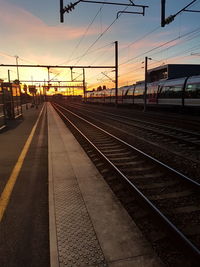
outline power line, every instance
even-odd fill
[[[84,39],[90,28],[99,14],[103,8],[104,4],[102,4],[102,5],[99,9],[94,17],[90,23],[87,27],[84,33],[84,34],[79,41],[75,47],[69,59],[66,61],[60,64],[64,64],[69,61],[70,61],[73,55],[76,50],[80,45],[81,43]]]
[[[158,61],[158,62],[162,62],[167,60],[171,58],[175,58],[180,55],[184,53],[190,52],[200,49],[199,45],[196,45],[186,50],[180,51],[180,52],[175,54],[175,55],[163,58],[163,59]],[[125,73],[120,76],[123,77],[128,74],[130,73],[134,73],[141,70],[141,66],[137,68]],[[151,66],[155,64],[156,63],[150,63],[149,66]],[[184,57],[187,57],[191,55],[185,55],[187,56],[183,56],[180,58]]]
[[[143,35],[143,36],[132,42],[124,48],[120,50],[123,51],[133,45],[145,38],[149,35],[161,28],[161,26],[159,26],[157,27]],[[197,4],[197,1],[196,3],[194,3],[190,6],[193,6]],[[119,66],[123,64],[124,64],[126,63],[121,63]],[[179,14],[180,13],[176,14],[179,15]],[[177,38],[179,38],[178,36]],[[149,52],[148,50],[147,52]],[[198,1],[199,3],[199,0]]]
[[[179,45],[192,40],[200,36],[199,34],[197,35],[196,35],[192,37],[185,40],[183,40],[179,43],[178,43],[166,48],[166,50],[168,50],[176,46],[177,45]],[[150,55],[155,55],[159,53],[163,52],[163,50],[160,51],[152,54]]]
[[[113,41],[112,43],[109,43],[103,46],[93,50],[89,53],[87,54],[90,54],[102,49],[111,45],[113,45]],[[63,72],[62,70],[61,72],[55,75],[51,80],[52,80]],[[80,56],[76,58],[68,62],[74,61],[73,60],[81,58],[83,56]],[[58,66],[58,68],[60,64],[61,65],[60,63]]]
[[[184,34],[164,43],[158,46],[151,49],[140,54],[139,55],[129,59],[130,60],[125,61],[118,65],[120,66],[125,64],[131,61],[132,61],[137,58],[153,51],[167,45],[168,44],[170,44],[172,42],[185,37],[191,34],[195,33],[195,32],[200,30],[200,27],[197,28],[191,32]]]
[[[145,38],[149,35],[154,32],[160,28],[162,27],[159,27],[161,26],[157,27],[150,31],[146,33],[142,36],[136,40],[130,43],[125,47],[121,49],[119,49],[120,51],[121,52],[128,48],[134,44],[140,41]],[[104,63],[107,59],[103,61]],[[110,55],[109,58],[111,57]]]
[[[132,42],[124,48],[120,51],[122,51],[128,48],[134,44],[138,42],[147,37],[147,36],[161,28],[160,26],[159,26],[155,28],[149,32],[146,33],[141,37]]]
[[[120,13],[119,16],[115,18],[111,24],[100,34],[97,38],[88,48],[82,56],[82,58],[86,55],[87,55],[89,51],[102,37],[112,26],[119,18],[121,15]],[[127,5],[123,10],[123,11],[127,10],[129,6],[128,7],[128,3]],[[81,59],[80,59],[74,64],[76,65]]]
[[[194,36],[196,35],[194,34],[197,34],[200,30],[200,28],[198,28],[196,29],[191,32],[187,33],[183,35],[173,39],[159,46],[152,49],[132,58],[132,60],[139,58],[140,56],[142,56],[147,53],[153,51],[166,45],[169,44],[174,41],[185,37],[188,36],[190,36],[188,40],[182,41],[183,42],[189,41],[199,36],[199,35]],[[181,43],[177,43],[177,44],[172,45],[169,47],[167,49],[170,49],[179,44]],[[163,50],[160,51],[149,55],[155,55],[159,53],[163,52]],[[124,64],[126,63],[121,63],[119,66],[123,65]],[[139,67],[138,70],[142,68],[140,67]],[[131,71],[127,73],[133,72]],[[137,60],[139,61],[141,59]],[[160,60],[163,61],[163,60],[164,59]],[[164,48],[165,49],[166,51],[166,48]],[[191,36],[192,34],[193,36]]]
[[[11,58],[15,57],[15,56],[7,54],[8,53],[2,52],[0,50],[0,54],[2,54],[2,56],[13,57]]]

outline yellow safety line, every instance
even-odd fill
[[[18,176],[22,167],[24,161],[29,148],[38,124],[40,118],[44,108],[44,105],[35,124],[32,129],[30,134],[26,142],[18,159],[7,182],[7,183],[1,195],[0,200],[0,223],[2,219],[10,198],[15,184]]]

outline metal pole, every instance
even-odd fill
[[[8,81],[10,84],[10,70],[8,70]]]
[[[63,7],[63,0],[60,0],[60,22],[63,23],[64,22],[64,18]]]
[[[50,88],[49,81],[50,83],[50,67],[47,67],[48,73],[48,92]],[[45,90],[45,102],[46,100],[46,88]]]
[[[46,86],[45,79],[44,79],[43,92],[43,100],[45,103],[46,97]]]
[[[86,90],[85,77],[85,70],[83,67],[83,87],[84,99],[84,103],[86,100]]]
[[[118,41],[115,41],[115,104],[117,107],[118,103]]]
[[[28,108],[28,98],[27,89],[27,85],[24,84],[25,97],[26,105],[26,111]]]
[[[144,108],[143,110],[145,113],[146,109],[147,95],[147,71],[148,57],[145,57],[145,79],[144,94]]]
[[[164,27],[165,25],[165,10],[166,0],[161,0],[161,27]]]
[[[71,72],[71,81],[73,81],[73,68],[70,68]]]
[[[18,62],[18,58],[20,57],[16,56],[16,60],[17,72],[17,77],[19,83],[19,75]]]

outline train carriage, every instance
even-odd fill
[[[170,79],[162,80],[150,83],[147,84],[147,105],[151,106],[166,107],[200,107],[200,75],[196,76],[186,77],[175,79]],[[145,82],[139,82],[130,86],[124,86],[118,89],[118,104],[123,105],[133,104],[140,105],[144,105]],[[90,92],[87,96],[87,102],[101,103],[110,104],[115,104],[115,88],[110,89],[106,89],[99,91]]]

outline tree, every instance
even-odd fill
[[[99,85],[97,88],[97,91],[101,91],[102,89],[101,85],[100,87]]]

